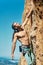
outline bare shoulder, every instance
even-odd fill
[[[24,30],[17,33],[21,33],[21,34],[26,32]]]
[[[18,36],[22,36],[21,37],[26,35],[25,31],[23,31],[25,30],[21,31],[15,34]]]

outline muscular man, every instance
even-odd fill
[[[24,27],[19,25],[20,24],[14,23],[12,26],[13,29],[16,29],[16,31],[13,35],[13,39],[12,43],[13,41],[12,46],[12,51],[11,56],[12,54],[12,60],[14,57],[14,53],[16,46],[16,42],[17,40],[21,42],[21,46],[19,47],[20,49],[21,54],[23,54],[23,56],[28,52],[30,47],[28,34],[27,33],[24,29]]]
[[[33,6],[30,11],[26,16],[26,18],[23,24],[22,25],[21,27],[19,24],[15,23],[13,25],[13,29],[16,29],[15,33],[13,34],[13,38],[12,51],[12,55],[11,53],[12,57],[12,60],[14,56],[14,52],[16,47],[16,41],[19,40],[21,42],[22,46],[20,46],[20,53],[21,51],[24,56],[25,54],[29,49],[30,46],[29,39],[28,35],[24,28],[25,25],[27,24],[29,16],[30,16],[34,6],[33,3],[34,2],[31,2],[32,6]],[[26,49],[26,50],[25,51],[25,49]]]

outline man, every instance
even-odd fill
[[[33,10],[34,5],[33,4],[33,2],[31,2],[32,6],[33,6],[28,14],[27,13],[26,18],[24,22],[21,26],[19,24],[15,23],[14,23],[12,28],[15,30],[16,30],[13,35],[13,39],[12,50],[12,55],[11,53],[12,57],[13,60],[14,56],[14,52],[16,47],[16,42],[18,39],[21,43],[23,45],[18,48],[20,48],[20,52],[23,52],[21,54],[25,55],[26,52],[28,51],[29,51],[30,45],[29,41],[29,37],[27,33],[24,28],[28,21],[28,19],[31,14]],[[25,50],[26,47],[26,51]]]
[[[25,55],[29,50],[30,46],[29,42],[29,38],[28,35],[23,26],[21,26],[17,23],[14,23],[12,26],[12,28],[16,30],[14,34],[13,35],[13,39],[12,43],[13,41],[12,46],[12,52],[11,55],[13,60],[14,56],[14,52],[16,47],[16,42],[17,40],[21,42],[21,46],[20,47],[19,46],[20,50],[21,53],[24,57]]]

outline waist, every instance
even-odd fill
[[[30,47],[30,43],[29,45],[25,45],[23,44],[20,46],[29,48]]]
[[[22,45],[27,46],[31,44],[28,42],[22,42]]]

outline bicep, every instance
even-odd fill
[[[13,41],[12,39],[13,43],[16,43],[17,39],[17,35],[15,34],[13,34]]]

